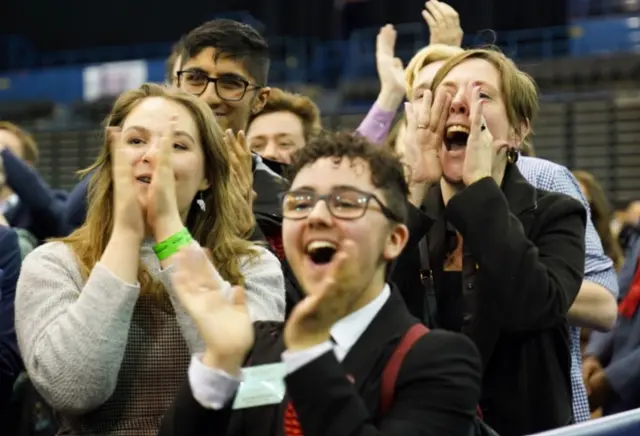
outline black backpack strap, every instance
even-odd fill
[[[432,271],[430,267],[428,246],[426,236],[421,238],[418,245],[420,256],[420,275],[421,281],[424,291],[424,317],[423,322],[431,329],[437,328],[437,304]]]

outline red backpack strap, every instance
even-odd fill
[[[402,338],[400,342],[395,349],[390,359],[387,363],[383,371],[381,380],[380,415],[383,416],[390,410],[394,400],[395,392],[395,386],[398,375],[404,359],[406,355],[413,346],[417,340],[429,332],[428,328],[422,324],[418,323],[411,326]]]

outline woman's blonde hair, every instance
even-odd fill
[[[411,93],[413,89],[414,83],[421,70],[431,63],[441,61],[445,61],[465,51],[459,47],[440,44],[430,44],[416,53],[410,61],[405,69],[405,81],[407,97],[411,100]]]
[[[250,242],[246,240],[248,231],[255,223],[251,207],[237,186],[231,183],[230,170],[230,151],[224,146],[222,132],[211,110],[203,101],[192,95],[177,89],[166,88],[155,84],[146,84],[138,89],[125,92],[118,98],[106,120],[106,126],[122,126],[128,115],[146,98],[159,97],[180,104],[190,112],[198,128],[204,159],[204,173],[211,187],[201,193],[206,206],[206,213],[200,210],[194,198],[186,219],[186,226],[199,244],[210,251],[213,262],[223,278],[234,284],[243,285],[244,279],[240,271],[239,258],[244,255],[256,255]],[[114,222],[112,159],[108,140],[105,135],[102,149],[96,161],[84,173],[95,171],[90,181],[87,216],[84,224],[70,235],[60,240],[69,245],[76,256],[85,279],[101,257],[112,234]],[[164,293],[163,285],[155,281],[141,264],[138,276],[142,294],[161,298]]]
[[[532,133],[531,127],[534,119],[537,115],[539,110],[538,93],[534,80],[526,73],[518,69],[514,62],[496,49],[477,49],[467,50],[449,59],[438,71],[433,81],[431,88],[433,92],[451,70],[458,65],[470,59],[483,59],[495,67],[500,77],[500,90],[505,106],[509,123],[522,143],[531,148],[530,137]],[[527,126],[526,131],[523,130],[523,126]]]

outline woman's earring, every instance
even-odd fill
[[[510,164],[514,164],[518,161],[519,155],[519,151],[515,148],[508,148],[506,152],[506,156],[507,160]]]
[[[196,201],[197,204],[203,213],[204,212],[206,211],[206,206],[205,201],[204,201],[202,192],[199,192],[199,197]]]

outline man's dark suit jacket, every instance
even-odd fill
[[[424,319],[424,287],[420,286],[420,261],[418,241],[427,234],[430,265],[435,286],[439,327],[464,332],[473,340],[482,355],[484,371],[481,404],[485,421],[502,436],[521,436],[567,425],[572,422],[572,402],[570,378],[570,341],[567,314],[581,286],[584,268],[585,251],[584,240],[586,213],[582,205],[568,196],[535,189],[522,176],[515,165],[508,165],[501,188],[488,177],[460,191],[445,207],[439,185],[431,189],[421,211],[413,207],[408,225],[411,236],[392,273],[391,280],[398,288],[412,313],[420,319]],[[450,289],[442,289],[444,258],[455,246],[455,230],[459,231],[463,239],[462,284]]]
[[[0,225],[0,411],[4,408],[10,399],[14,383],[23,367],[17,343],[14,325],[14,305],[16,286],[20,270],[21,258],[17,234],[12,229]]]
[[[480,393],[480,358],[472,342],[462,335],[443,331],[433,331],[420,338],[406,356],[397,378],[394,402],[386,417],[379,416],[380,384],[382,372],[400,339],[417,320],[411,316],[398,295],[394,293],[340,364],[333,352],[329,352],[286,377],[287,395],[294,404],[304,436],[390,435],[405,436],[469,436],[474,421],[475,409]],[[217,411],[205,409],[193,397],[189,384],[185,382],[164,418],[158,436],[282,436],[286,399],[283,404],[232,411],[230,407]],[[256,345],[249,358],[251,365],[279,362],[284,347],[280,333],[282,326],[273,322],[256,326]]]

